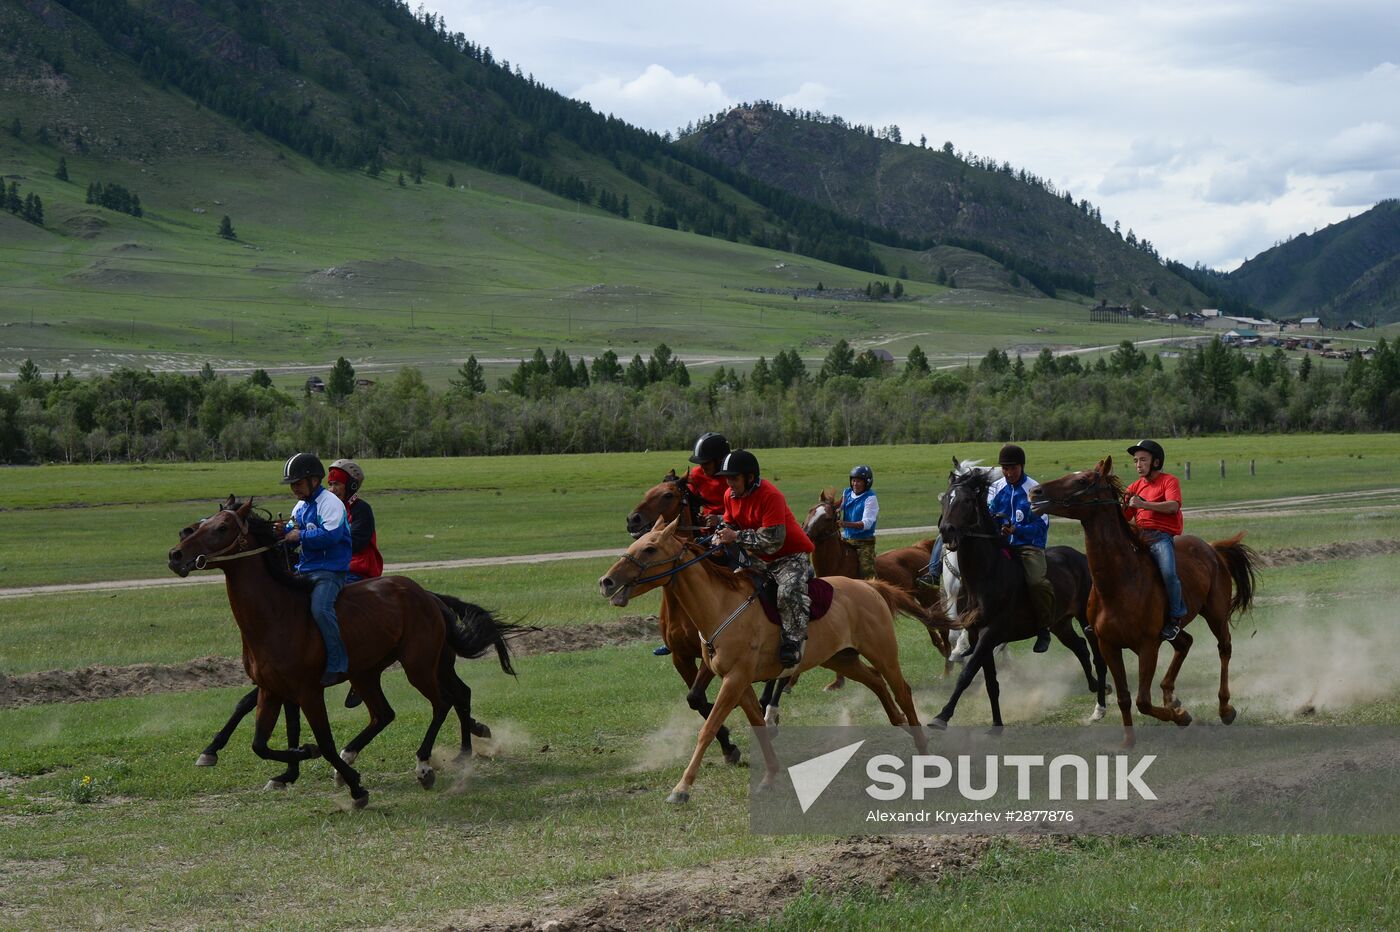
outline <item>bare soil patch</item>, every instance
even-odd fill
[[[1370,556],[1400,553],[1400,539],[1377,539],[1362,541],[1346,541],[1304,548],[1289,548],[1260,552],[1260,565],[1270,567],[1358,558]]]
[[[249,683],[240,658],[208,656],[180,664],[139,664],[123,666],[98,665],[72,670],[52,670],[10,677],[0,673],[0,709],[26,705],[85,701],[243,685]],[[573,651],[625,644],[660,636],[656,616],[624,616],[615,623],[543,628],[512,639],[512,651],[519,655],[542,654]]]

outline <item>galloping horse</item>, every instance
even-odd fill
[[[451,598],[446,602],[404,576],[382,576],[346,588],[337,603],[337,612],[350,661],[349,679],[370,712],[370,722],[337,757],[320,681],[325,662],[324,643],[310,616],[309,583],[289,574],[275,553],[276,537],[272,522],[251,512],[251,500],[240,505],[231,496],[216,514],[181,530],[179,544],[168,553],[168,566],[180,576],[215,565],[224,571],[229,600],[242,637],[244,668],[258,688],[256,730],[252,748],[260,757],[289,764],[289,771],[269,782],[269,789],[281,789],[296,779],[300,762],[319,756],[327,760],[350,789],[355,807],[363,807],[369,799],[352,764],[358,752],[395,718],[380,685],[381,672],[394,661],[400,662],[410,682],[433,704],[433,717],[417,753],[416,778],[426,790],[436,780],[429,754],[448,711],[455,708],[464,729],[460,756],[470,754],[470,693],[454,672],[455,655],[477,658],[494,646],[503,670],[513,675],[506,639],[518,626],[498,623],[487,611]],[[300,706],[317,742],[279,752],[267,743],[283,706]],[[299,723],[294,708],[288,708],[288,734],[291,745],[299,738]]]
[[[660,632],[674,667],[687,686],[687,704],[703,718],[707,718],[713,708],[707,697],[707,689],[715,675],[704,662],[700,635],[685,610],[668,591],[664,590],[658,615]],[[679,534],[690,537],[702,529],[698,498],[691,493],[685,476],[678,476],[672,469],[662,481],[648,490],[626,519],[627,532],[635,539],[651,528],[659,520],[666,524],[680,517]],[[737,764],[741,757],[740,749],[733,744],[727,727],[721,727],[716,735],[726,764]]]
[[[740,705],[758,734],[766,765],[762,786],[770,786],[779,769],[752,684],[785,673],[777,659],[778,627],[767,620],[748,580],[712,563],[707,557],[720,550],[705,551],[678,535],[679,518],[667,524],[658,520],[653,529],[638,539],[599,581],[599,594],[624,607],[632,597],[662,585],[674,593],[700,631],[709,667],[721,677],[721,688],[700,733],[689,765],[667,799],[672,803],[687,802],[706,749],[734,707]],[[924,609],[899,590],[884,583],[837,577],[827,580],[835,590],[829,613],[810,624],[805,651],[797,672],[821,665],[867,686],[877,696],[893,724],[919,726],[911,691],[900,670],[893,617],[896,610],[927,619]],[[928,746],[923,730],[912,728],[920,752]]]
[[[975,645],[944,708],[929,726],[942,729],[947,727],[962,693],[982,669],[995,727],[1002,726],[994,652],[997,645],[1036,636],[1037,623],[1020,562],[1003,542],[996,519],[990,513],[987,498],[993,470],[965,465],[954,458],[948,490],[943,494],[939,530],[947,550],[957,553],[962,590],[967,606],[958,623],[977,632]],[[1077,617],[1085,625],[1092,582],[1086,557],[1072,548],[1059,546],[1046,549],[1047,575],[1055,590],[1053,633],[1078,657],[1091,693],[1096,693],[1098,710],[1103,708],[1106,676],[1104,660],[1097,649],[1094,632],[1085,626],[1088,644],[1075,633],[1070,619]]]
[[[1040,485],[1030,496],[1034,509],[1080,521],[1085,531],[1087,555],[1094,579],[1089,602],[1089,622],[1098,638],[1114,680],[1125,731],[1125,747],[1135,743],[1129,691],[1122,651],[1126,648],[1139,655],[1137,708],[1145,714],[1186,727],[1193,719],[1174,694],[1175,680],[1194,639],[1183,629],[1171,643],[1174,653],[1162,682],[1163,706],[1151,704],[1151,682],[1155,672],[1166,610],[1165,585],[1149,551],[1122,511],[1124,487],[1112,470],[1111,456],[1091,468]],[[1243,532],[1226,540],[1209,543],[1196,536],[1175,537],[1176,564],[1189,619],[1203,615],[1216,639],[1220,661],[1219,717],[1228,726],[1237,715],[1229,701],[1228,670],[1232,649],[1229,618],[1251,608],[1255,587],[1256,554],[1241,542]]]
[[[842,576],[861,579],[858,557],[854,548],[845,544],[840,537],[839,516],[840,499],[835,490],[827,489],[819,493],[819,501],[808,512],[804,524],[804,530],[815,546],[811,558],[814,571],[818,577]],[[929,563],[934,540],[930,538],[911,546],[889,550],[877,555],[875,563],[875,577],[899,588],[926,608],[938,603],[938,594],[917,585],[916,580]],[[945,658],[945,674],[948,669],[947,662],[951,648],[944,629],[932,627],[928,629],[934,647]],[[844,684],[844,679],[838,676],[826,689],[840,689]]]

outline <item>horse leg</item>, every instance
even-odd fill
[[[1121,647],[1113,646],[1103,655],[1114,682],[1117,702],[1119,706],[1124,728],[1124,747],[1132,747],[1135,743],[1135,737],[1132,716],[1132,705],[1131,694],[1127,684],[1126,671]]]
[[[217,732],[196,760],[196,767],[212,767],[217,765],[218,752],[224,748],[238,725],[257,706],[258,690],[256,686],[252,690],[241,698],[236,705],[234,711],[221,730]],[[293,742],[289,736],[289,746]]]
[[[409,682],[432,704],[432,718],[416,753],[415,777],[425,790],[431,788],[435,781],[435,772],[431,764],[431,755],[439,730],[454,705],[444,694],[442,668],[453,656],[444,649],[435,664],[424,663],[421,657],[405,656],[400,659]]]
[[[1180,700],[1175,697],[1175,683],[1181,667],[1193,643],[1191,636],[1182,630],[1171,643],[1173,654],[1166,672],[1160,684],[1163,697],[1163,706],[1170,708],[1177,709],[1181,708]]]
[[[689,677],[679,661],[678,654],[673,650],[672,657],[677,669],[686,680],[689,687],[686,698],[687,704],[703,718],[707,718],[712,708],[707,696],[707,689],[714,676],[708,665],[700,663],[698,671],[695,667],[695,660],[689,657],[685,658],[690,671]],[[724,760],[726,764],[734,765],[739,763],[741,756],[740,749],[733,743],[727,726],[722,726],[717,733],[717,740],[721,747]]]
[[[703,760],[703,756],[709,745],[714,739],[718,730],[735,706],[743,702],[743,693],[747,692],[752,695],[751,676],[732,671],[721,680],[721,686],[712,709],[699,731],[696,747],[689,763],[680,780],[667,798],[667,802],[677,804],[688,802],[691,790]]]
[[[996,646],[996,639],[987,631],[983,631],[977,639],[976,644],[964,664],[963,669],[958,678],[951,696],[939,714],[929,723],[930,727],[940,730],[945,730],[955,711],[962,694],[969,686]]]
[[[1136,707],[1139,711],[1160,720],[1173,722],[1181,726],[1190,725],[1191,717],[1186,710],[1153,705],[1151,698],[1152,683],[1158,659],[1158,649],[1161,643],[1154,637],[1150,642],[1141,646],[1138,652],[1139,666],[1139,676]]]
[[[983,665],[984,682],[992,714],[993,722],[992,731],[999,734],[1003,726],[999,703],[1000,688],[996,672],[996,666],[994,652],[989,652]]]
[[[1232,643],[1228,615],[1215,616],[1214,614],[1206,616],[1208,623],[1216,637],[1221,666],[1221,676],[1218,694],[1219,706],[1219,713],[1222,723],[1227,725],[1234,722],[1237,712],[1230,703],[1230,693],[1228,679],[1229,664],[1232,654]]]
[[[1092,722],[1101,721],[1106,715],[1106,680],[1107,668],[1095,632],[1086,622],[1081,622],[1084,638],[1094,666],[1095,682],[1091,689],[1096,695],[1096,706],[1088,721]]]
[[[349,741],[341,751],[340,756],[345,763],[353,766],[359,754],[367,744],[394,720],[395,714],[383,692],[378,672],[371,679],[367,676],[358,679],[351,684],[359,696],[363,699],[370,716],[368,724],[356,736]],[[338,773],[336,780],[338,786],[344,784]]]
[[[364,808],[368,802],[368,793],[361,784],[359,773],[336,753],[334,738],[329,723],[324,701],[324,691],[318,685],[302,690],[302,708],[319,748],[320,755],[331,765],[350,790],[354,808]]]
[[[461,747],[455,760],[459,762],[473,756],[472,737],[487,739],[491,738],[491,731],[487,725],[474,719],[471,714],[471,688],[455,673],[455,658],[448,658],[453,660],[452,664],[443,666],[442,683],[449,699],[457,713],[462,729]]]
[[[893,725],[905,725],[907,721],[896,703],[883,677],[872,667],[868,666],[860,660],[859,655],[841,651],[822,665],[870,689],[877,697]]]
[[[903,675],[898,662],[898,644],[892,628],[881,634],[874,644],[866,642],[865,655],[871,664],[871,668],[886,682],[920,753],[927,752],[927,738],[922,727],[913,701],[912,690]],[[897,725],[902,723],[891,714],[891,723]]]
[[[780,720],[780,704],[782,696],[789,691],[790,683],[796,679],[797,673],[792,676],[765,681],[764,689],[758,702],[763,714],[764,721],[766,726],[776,728]]]
[[[271,749],[269,741],[284,705],[281,700],[275,699],[263,691],[258,691],[257,711],[252,749],[257,756],[264,759],[277,761],[288,765],[288,770],[282,774],[269,780],[264,789],[283,790],[299,775],[299,762],[316,757],[321,753],[317,745],[312,744],[294,748],[290,747],[284,751]],[[296,716],[296,725],[289,727],[289,739],[299,735],[300,722],[296,704],[286,703],[289,716]]]
[[[739,702],[757,738],[765,763],[765,771],[758,788],[760,792],[765,791],[771,787],[779,769],[779,763],[772,745],[772,735],[765,723],[763,711],[759,702],[755,697],[751,687],[741,692]],[[773,690],[777,681],[768,681],[768,688]]]

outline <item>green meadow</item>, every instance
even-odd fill
[[[424,793],[412,779],[412,755],[427,720],[427,704],[395,673],[385,679],[399,719],[359,758],[371,805],[357,813],[317,761],[285,795],[259,789],[279,769],[252,756],[246,724],[211,771],[191,764],[242,689],[225,688],[0,709],[0,924],[14,929],[201,926],[227,928],[431,927],[556,916],[634,883],[645,885],[773,855],[811,860],[828,856],[830,838],[771,839],[748,834],[747,767],[725,768],[713,754],[686,809],[662,802],[688,756],[699,720],[685,705],[678,677],[646,640],[622,646],[518,657],[516,680],[485,659],[458,664],[473,689],[474,712],[496,735],[466,767],[446,764],[456,742],[455,719],[438,740],[445,764],[436,789]],[[776,928],[1219,926],[1394,926],[1394,839],[1251,836],[1234,838],[1088,838],[1041,844],[1002,840],[931,881],[836,892],[790,883],[794,898],[734,924]],[[606,456],[367,461],[382,550],[391,561],[624,547],[622,520],[643,489],[685,456],[677,451]],[[1242,722],[1400,723],[1400,644],[1390,618],[1400,554],[1355,554],[1261,569],[1257,609],[1236,622],[1232,685]],[[262,496],[273,511],[289,507],[276,462],[7,469],[0,515],[0,573],[6,586],[165,576],[164,555],[182,524],[209,512],[228,491]],[[1212,538],[1241,530],[1263,551],[1396,537],[1395,437],[1202,438],[1168,444],[1174,463],[1193,462],[1188,506],[1220,512],[1188,523]],[[0,599],[0,670],[9,675],[239,654],[239,641],[222,585],[48,594]],[[507,619],[548,627],[600,624],[659,607],[652,594],[619,611],[596,594],[607,558],[413,572],[423,583],[488,606]],[[886,527],[928,525],[952,455],[994,458],[996,443],[949,447],[759,451],[765,468],[800,510],[859,461],[873,463]],[[999,666],[1007,721],[1068,725],[1083,722],[1092,706],[1072,657],[1058,646],[1039,658],[1019,644]],[[825,694],[818,673],[784,702],[784,724],[882,721],[875,698],[857,687]],[[952,688],[919,626],[900,620],[901,662],[928,717]],[[1218,666],[1203,629],[1178,687],[1201,727],[1211,727]],[[1127,446],[1119,441],[1034,445],[1031,474],[1047,478]],[[974,687],[957,712],[959,725],[989,722],[986,696]],[[344,742],[364,713],[341,709],[332,690],[332,724]],[[1077,526],[1056,520],[1054,542],[1076,543]],[[736,735],[747,759],[753,740],[741,726]],[[1337,492],[1356,497],[1278,501]]]

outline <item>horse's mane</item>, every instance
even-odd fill
[[[698,563],[706,570],[713,581],[720,583],[737,592],[747,592],[751,587],[747,573],[735,573],[726,566],[719,564],[709,558]]]
[[[295,573],[287,565],[286,552],[279,544],[271,517],[260,515],[250,510],[246,518],[249,530],[255,544],[260,547],[265,546],[271,548],[261,555],[264,565],[274,580],[282,585],[300,592],[306,592],[314,589],[314,584],[305,577]]]
[[[1149,549],[1142,537],[1139,529],[1130,524],[1122,507],[1116,507],[1115,509],[1122,531],[1136,550],[1145,551]],[[1121,503],[1125,494],[1125,487],[1120,477],[1112,473],[1099,476],[1112,492],[1115,499]]]

